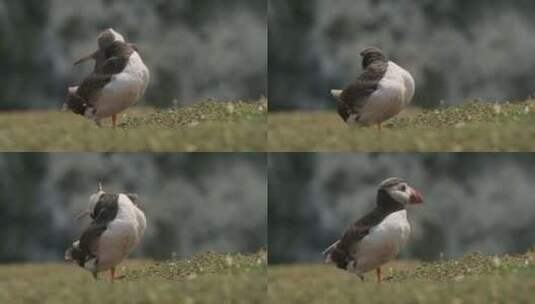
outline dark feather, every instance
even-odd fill
[[[100,64],[96,65],[95,69],[95,73],[101,74],[112,75],[121,73],[126,67],[128,63],[130,57],[135,50],[131,45],[123,42],[115,41],[108,47],[99,51],[104,54],[104,61]]]
[[[339,268],[346,269],[347,265],[352,259],[351,254],[354,248],[362,238],[364,238],[369,232],[371,228],[377,225],[388,215],[380,208],[376,208],[376,209],[351,225],[351,226],[343,235],[337,245],[330,254],[331,254],[331,259]]]
[[[356,121],[359,120],[361,110],[364,106],[367,98],[377,90],[379,81],[383,78],[386,72],[388,65],[387,59],[380,50],[373,48],[369,48],[364,50],[361,54],[363,56],[362,63],[364,71],[355,81],[343,90],[338,101],[338,112],[344,121],[352,114],[356,116]]]
[[[85,111],[90,105],[81,97],[77,94],[75,93],[68,93],[67,99],[66,102],[67,107],[74,113],[80,115],[84,115]]]
[[[359,113],[364,106],[367,98],[377,90],[379,81],[381,80],[386,72],[387,67],[387,63],[383,61],[376,61],[368,66],[364,72],[351,84],[343,90],[338,101],[338,112],[345,122],[351,114],[355,114],[358,120]]]
[[[118,57],[112,57],[106,60],[99,68],[98,73],[100,74],[109,75],[113,75],[121,73],[126,67],[130,58],[126,57],[116,56]]]
[[[375,209],[351,225],[351,227],[345,231],[339,241],[330,252],[326,253],[330,255],[331,260],[341,269],[347,269],[347,266],[353,259],[352,255],[356,247],[361,240],[369,234],[371,228],[379,224],[389,215],[394,212],[404,209],[404,206],[390,197],[385,189],[381,188],[377,194],[377,205]]]
[[[85,111],[88,107],[93,107],[100,95],[101,90],[112,81],[112,76],[123,72],[127,65],[131,54],[135,51],[132,45],[118,41],[110,42],[108,36],[104,34],[103,38],[99,38],[99,49],[94,55],[95,63],[94,71],[86,78],[82,82],[75,94],[69,94],[66,102],[68,107],[75,113],[80,115],[84,115]]]
[[[118,212],[118,194],[102,194],[100,197],[91,214],[92,222],[87,229],[85,229],[80,238],[78,248],[72,247],[69,251],[70,257],[83,267],[87,261],[95,257],[96,252],[98,245],[98,240],[107,228],[108,224],[115,218]]]
[[[98,201],[93,210],[91,216],[96,224],[106,224],[113,220],[116,216],[118,212],[118,194],[109,194],[105,193],[100,196]]]
[[[73,260],[77,262],[79,266],[83,267],[86,262],[95,257],[96,252],[95,252],[98,245],[98,240],[102,234],[107,228],[107,224],[99,224],[94,222],[85,230],[80,238],[78,248],[72,247],[70,250],[70,255]]]
[[[85,79],[79,87],[76,93],[79,96],[84,100],[90,105],[93,105],[98,98],[100,94],[100,90],[105,86],[111,81],[111,76],[93,73]]]

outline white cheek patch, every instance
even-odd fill
[[[392,190],[388,192],[392,198],[393,199],[398,202],[404,205],[408,204],[409,200],[409,194],[406,193],[401,191],[396,190]]]

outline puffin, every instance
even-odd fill
[[[360,279],[364,280],[363,274],[375,269],[378,283],[383,280],[381,267],[396,256],[408,241],[411,231],[411,227],[407,217],[407,206],[423,203],[423,197],[421,193],[407,183],[404,179],[394,177],[384,180],[379,186],[376,199],[376,207],[369,213],[351,225],[343,234],[340,239],[335,242],[323,252],[327,263],[334,263],[336,267],[357,275]]]
[[[75,66],[90,59],[95,60],[94,68],[91,74],[83,80],[79,86],[69,86],[64,109],[69,109],[74,113],[94,120],[97,125],[101,127],[101,120],[108,117],[112,117],[112,126],[116,127],[118,114],[140,99],[144,95],[150,80],[150,74],[149,70],[142,60],[137,48],[134,44],[126,42],[123,36],[112,28],[109,28],[99,34],[98,39],[98,49],[94,52],[75,61]]]
[[[145,214],[139,207],[140,202],[137,194],[126,193],[111,194],[104,192],[100,183],[96,192],[90,196],[87,210],[78,215],[77,220],[89,215],[92,220],[88,227],[83,231],[79,239],[73,242],[71,246],[65,251],[65,260],[73,262],[91,272],[94,278],[98,280],[98,273],[110,270],[110,278],[112,282],[115,280],[116,268],[124,259],[128,257],[139,244],[144,234],[147,224]]]
[[[362,58],[362,67],[364,71],[358,77],[355,81],[342,90],[331,90],[331,95],[337,100],[337,110],[340,117],[350,126],[356,125],[365,126],[377,125],[380,132],[381,131],[383,122],[399,114],[406,106],[410,104],[415,92],[415,81],[409,72],[392,61],[389,61],[383,51],[375,47],[367,47],[359,53]]]

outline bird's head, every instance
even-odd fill
[[[379,186],[377,202],[380,206],[388,208],[393,208],[400,209],[404,208],[409,205],[419,204],[423,203],[423,197],[421,193],[417,190],[411,186],[404,180],[400,178],[394,177],[384,180]]]
[[[73,64],[76,65],[91,59],[97,60],[98,57],[104,55],[101,55],[102,52],[116,41],[123,42],[124,44],[125,40],[124,37],[119,33],[112,28],[108,28],[100,33],[97,39],[99,48],[94,52],[79,59]]]
[[[376,61],[381,61],[386,62],[387,60],[386,56],[384,54],[380,49],[373,47],[369,47],[367,48],[366,48],[360,52],[360,56],[362,57],[362,65],[363,69],[365,69],[371,64]]]
[[[84,218],[92,213],[98,202],[100,198],[105,193],[103,190],[102,185],[99,181],[96,192],[91,195],[89,199],[88,208],[84,211],[77,215],[77,220]]]
[[[68,89],[66,100],[64,102],[62,106],[62,111],[73,110],[71,107],[74,99],[76,98],[76,94],[78,87],[79,86],[70,86]]]
[[[100,33],[97,39],[98,40],[98,44],[100,49],[104,49],[110,46],[113,42],[117,41],[125,43],[125,38],[119,33],[113,29],[112,28],[108,28]]]
[[[96,114],[96,108],[76,93],[78,88],[79,87],[69,87],[66,99],[63,104],[62,111],[65,111],[69,110],[76,114],[81,115],[90,119],[94,118]]]

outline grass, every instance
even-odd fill
[[[92,121],[71,113],[56,111],[30,111],[0,113],[0,151],[32,151],[117,152],[133,152],[137,151],[168,152],[225,151],[236,151],[245,152],[266,150],[266,134],[267,100],[263,99],[257,102],[222,102],[207,100],[186,107],[157,110],[149,109],[131,108],[120,115],[118,128],[112,129],[108,118],[104,127],[99,128]]]
[[[266,278],[267,258],[265,250],[252,255],[236,255],[205,253],[186,260],[174,260],[163,262],[139,261],[130,261],[118,272],[124,277],[112,284],[102,273],[100,281],[95,281],[87,271],[70,264],[31,264],[0,266],[0,303],[119,303],[230,303],[266,303]]]
[[[391,151],[396,152],[411,151],[434,152],[485,151],[535,151],[535,113],[535,100],[529,100],[525,102],[498,104],[472,101],[459,106],[428,110],[408,109],[399,116],[386,122],[382,134],[374,127],[367,128],[349,127],[338,117],[335,110],[327,111],[291,112],[270,113],[268,120],[268,150],[273,151],[353,151],[368,152]]]
[[[486,256],[479,253],[473,253],[458,259],[428,263],[406,262],[396,262],[388,264],[385,269],[388,280],[379,285],[375,282],[374,273],[367,274],[364,283],[355,276],[336,269],[331,265],[270,266],[268,273],[269,287],[268,292],[270,303],[336,303],[340,304],[351,303],[466,303],[482,304],[493,303],[533,303],[535,296],[535,253],[531,252],[523,255],[513,256]]]

